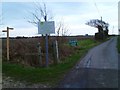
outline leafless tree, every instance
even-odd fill
[[[102,20],[102,18],[101,16],[101,20],[97,19],[93,19],[86,23],[86,25],[88,25],[92,27],[98,28],[98,33],[95,33],[95,38],[98,39],[103,39],[108,36],[108,33],[109,29],[108,31],[109,24]]]
[[[53,19],[52,13],[51,13],[49,9],[48,11],[48,8],[46,4],[47,3],[42,2],[44,3],[36,2],[34,3],[34,7],[32,11],[29,11],[30,15],[31,13],[31,18],[30,16],[28,20],[28,17],[27,20],[28,22],[33,24],[33,25],[37,26],[38,22],[44,20],[44,21],[48,21]],[[68,29],[67,25],[64,25],[66,24],[62,21],[58,21],[60,22],[58,23],[56,28],[57,30],[57,36],[59,36],[61,32],[62,36],[66,36],[67,35],[69,30]]]
[[[97,19],[93,19],[91,20],[85,24],[88,25],[92,27],[98,28],[98,31],[101,32],[104,30],[108,30],[108,28],[109,24],[104,21]]]
[[[57,36],[60,36],[60,32],[62,36],[67,36],[69,31],[67,24],[66,26],[65,23],[63,21],[59,21],[58,25],[57,26]]]
[[[52,20],[50,19],[54,19],[53,18],[48,9],[47,10],[47,6],[46,3],[42,2],[44,3],[36,2],[34,3],[34,7],[32,11],[29,11],[29,13],[33,16],[28,19],[27,17],[27,20],[28,22],[33,24],[36,25],[37,25],[38,22],[42,20],[47,21]],[[32,17],[33,17],[33,18],[32,19]]]

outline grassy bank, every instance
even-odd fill
[[[93,47],[99,44],[100,43],[91,39],[86,39],[88,40],[84,40],[78,41],[78,46],[74,48],[76,49],[74,53],[75,54],[70,55],[70,56],[65,58],[65,60],[63,60],[59,63],[61,64],[53,65],[52,65],[47,68],[37,68],[24,66],[16,64],[12,64],[8,62],[3,62],[3,72],[6,76],[10,76],[17,80],[22,80],[23,82],[23,80],[33,83],[40,83],[49,85],[53,87],[60,81],[63,77],[76,63],[77,62],[79,61],[81,57],[83,57],[88,50]]]
[[[118,40],[117,45],[118,51],[120,54],[120,36],[118,36],[118,38],[117,42]]]

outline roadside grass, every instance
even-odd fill
[[[118,52],[120,53],[120,36],[118,36],[117,43]]]
[[[63,80],[64,75],[72,69],[73,67],[80,59],[81,58],[86,54],[89,49],[101,43],[91,39],[86,39],[88,40],[82,40],[78,41],[78,46],[76,47],[77,49],[74,54],[70,55],[70,56],[65,58],[65,60],[62,60],[59,64],[55,65],[51,65],[47,68],[39,68],[31,67],[23,66],[19,64],[12,64],[8,62],[3,62],[2,68],[3,70],[3,74],[7,76],[9,76],[15,79],[15,80],[26,81],[30,83],[39,83],[43,84],[48,85],[51,87],[55,87],[62,78]]]

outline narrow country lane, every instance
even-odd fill
[[[66,75],[63,81],[62,80],[59,86],[60,88],[64,87],[65,88],[118,88],[118,54],[116,46],[117,42],[117,37],[115,37],[109,40],[110,41],[105,42],[102,44],[98,46],[97,46],[89,51],[87,55],[79,62],[73,70]]]
[[[0,60],[2,57],[2,39],[0,39]]]
[[[0,90],[2,87],[2,39],[0,39]]]

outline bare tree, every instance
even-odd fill
[[[108,28],[109,24],[104,21],[96,19],[93,19],[91,20],[85,24],[99,29],[97,30],[100,32],[103,30],[108,30]]]
[[[27,19],[28,22],[33,24],[33,25],[37,26],[38,22],[44,20],[44,21],[48,21],[53,19],[52,12],[51,14],[47,7],[46,3],[42,2],[44,3],[36,2],[35,4],[34,2],[34,7],[32,11],[29,11],[29,12],[32,16],[28,19],[30,20]],[[67,35],[69,30],[68,29],[67,25],[65,25],[63,21],[59,21],[59,23],[57,25],[57,36],[59,36],[61,32],[62,36],[66,36]]]
[[[57,26],[57,36],[60,36],[60,32],[62,36],[66,36],[68,34],[69,30],[67,25],[64,25],[66,24],[62,21],[59,21],[58,25]]]
[[[29,11],[29,13],[33,16],[28,19],[30,20],[27,20],[28,22],[33,24],[36,25],[37,25],[39,21],[44,20],[45,21],[49,21],[50,19],[54,19],[53,18],[50,14],[49,10],[47,8],[46,2],[45,4],[43,1],[42,5],[40,2],[36,2],[35,4],[34,2],[34,6],[33,11]],[[33,17],[33,18],[32,19],[32,17]]]
[[[86,25],[88,25],[92,27],[98,28],[98,33],[95,33],[95,38],[98,39],[103,39],[108,36],[108,33],[109,29],[108,31],[109,24],[104,21],[102,21],[102,17],[101,16],[101,20],[97,19],[93,19],[86,23]]]

